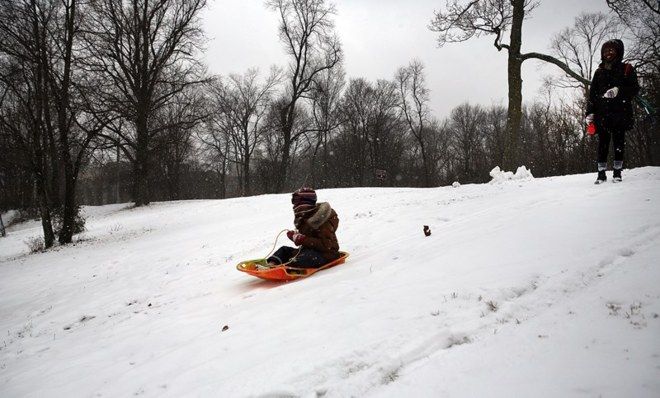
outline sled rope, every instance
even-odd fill
[[[271,249],[266,256],[263,257],[267,259],[273,253],[276,247],[277,243],[278,240],[281,234],[287,231],[287,229],[284,229],[280,231],[276,237],[275,241],[272,248]]]
[[[272,248],[264,258],[264,259],[268,259],[275,250],[276,246],[277,246],[277,242],[282,233],[289,231],[287,230],[289,229],[284,229],[280,231],[276,237],[275,241]],[[279,265],[277,266],[287,265],[294,261],[300,252],[302,248],[302,246],[301,245],[298,249],[297,253],[287,262]]]

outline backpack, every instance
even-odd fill
[[[656,110],[651,104],[651,103],[639,94],[637,94],[634,99],[637,103],[639,107],[645,111],[647,115],[656,115]],[[624,63],[624,77],[628,77],[634,70],[633,66],[629,63]]]

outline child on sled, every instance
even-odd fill
[[[287,236],[298,248],[283,246],[274,252],[267,260],[270,266],[285,264],[290,267],[307,268],[318,268],[340,257],[338,241],[335,234],[339,221],[336,213],[327,202],[317,203],[317,194],[312,188],[300,188],[292,194],[292,201],[296,231],[288,231]]]

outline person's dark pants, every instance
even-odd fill
[[[329,262],[329,261],[325,259],[321,253],[313,249],[302,247],[299,253],[297,248],[282,246],[266,260],[269,262],[277,264],[283,264],[291,261],[287,266],[302,268],[318,268]]]
[[[603,171],[607,169],[607,160],[611,140],[613,142],[614,156],[614,169],[621,169],[623,166],[625,139],[625,131],[621,129],[610,129],[601,127],[599,130],[598,154],[597,158],[598,166],[598,171]]]

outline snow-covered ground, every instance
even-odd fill
[[[18,212],[15,210],[9,210],[11,211],[3,212],[0,215],[2,219],[2,221],[5,226],[6,227],[10,225],[18,215]]]
[[[85,208],[88,229],[75,245],[30,255],[25,242],[41,234],[36,221],[11,226],[0,242],[0,397],[254,396],[354,397],[514,397],[660,397],[660,167],[626,171],[622,184],[593,185],[594,174],[538,179],[524,178],[488,184],[424,189],[339,189],[318,191],[320,201],[329,201],[340,216],[339,241],[352,255],[345,264],[293,283],[271,283],[252,278],[234,269],[239,260],[263,256],[270,250],[278,233],[292,224],[289,194],[225,200],[157,203],[137,210],[124,205]],[[422,225],[429,225],[433,234],[425,238]]]

